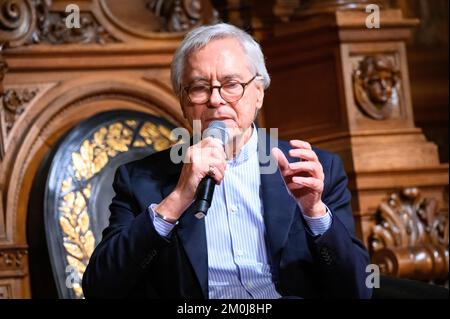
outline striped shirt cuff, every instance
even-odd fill
[[[327,231],[330,227],[332,222],[332,216],[331,212],[327,206],[325,205],[326,209],[326,213],[324,216],[318,217],[310,217],[303,214],[303,216],[307,223],[310,229],[314,236],[321,235]]]
[[[157,218],[157,216],[154,210],[157,204],[153,203],[148,207],[148,211],[151,219],[156,230],[160,236],[165,237],[169,237],[170,232],[172,231],[176,224],[172,224],[160,218]]]

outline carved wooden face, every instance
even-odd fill
[[[187,57],[185,71],[183,78],[183,87],[196,83],[200,83],[212,86],[219,86],[231,80],[243,83],[247,82],[255,76],[255,72],[250,69],[248,62],[248,58],[242,47],[235,39],[226,38],[212,41],[202,48],[194,51]],[[224,121],[229,128],[236,129],[242,133],[247,132],[255,118],[257,112],[262,106],[264,94],[263,85],[258,81],[252,81],[246,86],[244,94],[238,101],[230,103],[225,101],[219,93],[218,89],[213,89],[209,101],[203,104],[192,104],[184,93],[181,101],[184,115],[192,125],[192,120],[200,120],[202,125],[202,130],[208,127],[210,122],[216,120]]]
[[[394,85],[395,87],[395,79],[391,71],[385,70],[377,70],[371,73],[369,77],[366,81],[366,89],[369,95],[370,100],[376,104],[384,104],[388,102],[392,96]]]

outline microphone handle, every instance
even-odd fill
[[[216,184],[214,179],[210,176],[205,176],[201,181],[197,189],[196,195],[196,199],[194,204],[194,208],[195,216],[199,219],[205,217],[209,208],[211,204],[214,191]]]

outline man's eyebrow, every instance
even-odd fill
[[[229,74],[224,76],[219,79],[220,82],[223,82],[232,80],[241,79],[241,75],[236,73],[234,74]],[[210,82],[210,79],[202,76],[194,76],[189,83],[190,84],[192,84],[198,82]]]
[[[190,83],[201,82],[209,82],[209,79],[201,76],[195,76],[197,77],[193,77],[190,82]]]
[[[239,74],[228,74],[230,75],[226,75],[220,78],[220,80],[221,82],[231,80],[241,79],[241,75]]]

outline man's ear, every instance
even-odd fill
[[[185,107],[183,101],[183,95],[180,95],[179,98],[179,102],[182,112],[184,118],[187,119],[185,111]]]
[[[264,96],[264,88],[262,84],[261,82],[261,84],[257,85],[257,95],[256,106],[258,110],[262,108]]]

